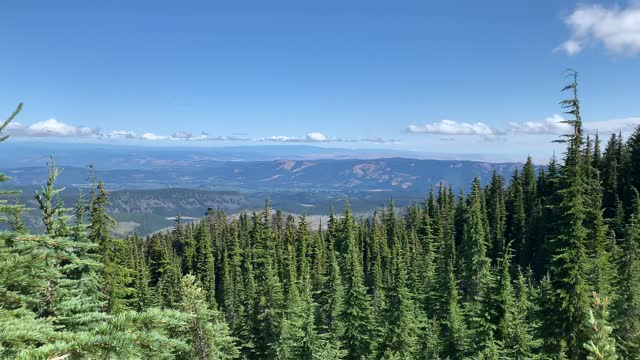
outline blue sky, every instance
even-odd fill
[[[557,123],[565,67],[579,70],[583,116],[589,130],[629,132],[640,120],[640,2],[504,1],[237,1],[229,2],[207,1],[7,1],[1,2],[0,43],[0,112],[9,114],[20,100],[26,103],[22,114],[10,131],[16,139],[213,146],[252,144],[307,143],[336,147],[370,147],[453,153],[512,154],[516,159],[529,154],[544,161],[555,148],[548,142],[563,131]]]

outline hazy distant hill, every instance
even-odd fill
[[[516,163],[495,163],[449,160],[429,160],[398,158],[364,160],[350,159],[248,161],[241,162],[204,160],[191,162],[187,165],[169,165],[161,167],[133,169],[97,170],[96,175],[103,179],[112,189],[155,189],[175,187],[209,190],[259,191],[309,191],[399,191],[424,192],[430,186],[442,181],[456,188],[468,185],[476,175],[485,183],[494,171],[508,177],[516,167]],[[44,166],[7,169],[0,170],[13,178],[10,184],[20,186],[41,184],[45,182],[46,171]],[[89,173],[88,168],[62,166],[65,170],[59,179],[59,184],[79,186],[86,184]]]
[[[422,201],[430,186],[443,182],[457,190],[466,188],[477,175],[484,184],[488,181],[493,171],[509,178],[519,163],[497,163],[462,160],[438,160],[401,157],[389,157],[391,153],[383,154],[376,150],[362,151],[323,148],[308,146],[263,146],[226,148],[178,149],[105,146],[91,145],[83,151],[84,145],[63,144],[55,147],[17,143],[9,152],[0,153],[0,172],[11,176],[12,180],[1,185],[5,188],[18,188],[24,191],[22,201],[34,208],[33,191],[46,182],[46,152],[53,151],[57,165],[63,169],[57,185],[68,187],[62,194],[66,205],[71,206],[79,189],[88,186],[90,160],[96,167],[95,175],[104,180],[110,192],[109,211],[118,222],[118,231],[123,234],[132,232],[147,233],[171,225],[176,214],[196,218],[201,217],[207,208],[222,209],[231,214],[261,208],[265,198],[269,196],[274,207],[290,213],[315,215],[328,213],[331,207],[341,208],[345,198],[349,198],[353,211],[366,213],[386,204],[392,197],[398,206],[405,206],[411,202]],[[41,226],[37,211],[30,211],[27,219],[30,226],[36,228]],[[350,155],[359,157],[343,159]],[[287,160],[279,160],[286,155]]]
[[[0,153],[0,168],[12,168],[44,165],[52,155],[60,165],[83,167],[93,163],[100,170],[129,169],[141,169],[164,168],[168,166],[189,166],[198,162],[217,161],[268,161],[281,159],[302,160],[335,159],[371,159],[397,157],[422,159],[488,161],[495,162],[510,160],[496,154],[452,154],[432,152],[420,152],[385,149],[361,149],[333,148],[295,144],[283,145],[209,146],[177,146],[172,147],[162,146],[141,146],[85,143],[81,144],[65,143],[29,142],[15,140],[4,144],[5,150]]]

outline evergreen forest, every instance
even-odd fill
[[[392,203],[367,217],[354,217],[346,198],[342,209],[331,211],[328,222],[313,228],[305,216],[295,217],[271,208],[268,198],[262,211],[231,216],[211,208],[199,222],[187,223],[177,220],[173,230],[144,237],[117,238],[112,234],[114,222],[104,208],[109,200],[105,184],[94,176],[89,190],[77,195],[75,204],[63,204],[55,181],[61,172],[52,158],[48,168],[48,180],[35,195],[45,230],[43,234],[30,234],[20,218],[25,206],[14,203],[11,190],[0,191],[0,214],[11,230],[0,232],[0,359],[550,359],[640,359],[640,127],[627,139],[616,133],[605,139],[583,130],[576,74],[572,73],[561,103],[570,131],[558,139],[567,148],[544,167],[535,166],[530,158],[509,179],[495,174],[487,185],[477,179],[461,190],[443,183],[425,190],[424,202],[399,210]],[[0,136],[0,151],[8,151],[11,139]],[[20,112],[22,105],[1,125],[0,133]]]

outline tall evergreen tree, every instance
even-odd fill
[[[195,235],[195,239],[197,246],[197,250],[195,260],[195,274],[196,274],[204,292],[210,307],[213,308],[216,306],[215,295],[215,263],[209,225],[205,220],[199,224]]]
[[[490,257],[495,260],[499,259],[504,250],[506,238],[506,213],[504,187],[504,179],[494,170],[487,192],[487,211],[489,226],[490,250],[488,253]]]
[[[442,342],[441,356],[445,358],[456,359],[461,359],[466,356],[468,344],[467,331],[462,312],[460,308],[460,297],[457,279],[455,274],[456,254],[453,219],[454,219],[453,205],[447,199],[448,195],[443,192],[441,187],[440,195],[437,197],[440,204],[440,211],[438,227],[438,235],[441,239],[442,249],[442,255],[439,262],[438,271],[442,275],[440,276],[441,282],[439,286],[440,302],[438,306],[439,310],[439,318],[441,318],[441,333],[440,337]]]
[[[613,314],[614,334],[619,344],[619,351],[626,359],[638,358],[640,353],[640,258],[639,254],[640,234],[640,198],[635,190],[634,210],[631,215],[626,234],[621,244],[621,250],[617,261],[618,277],[615,286],[618,295],[613,303]]]
[[[267,200],[264,211],[260,215],[254,214],[252,222],[252,231],[255,244],[253,251],[254,257],[252,267],[254,271],[253,277],[256,284],[255,293],[253,300],[253,327],[252,331],[254,347],[253,351],[255,356],[266,359],[275,358],[277,344],[281,331],[281,325],[283,305],[283,297],[281,284],[274,266],[274,246],[270,224],[270,210],[269,200]]]
[[[104,265],[102,269],[103,284],[103,291],[107,297],[107,301],[106,306],[109,311],[116,313],[127,309],[125,300],[130,294],[132,290],[127,286],[131,281],[131,270],[123,266],[125,253],[123,253],[124,245],[122,241],[112,237],[111,232],[116,222],[106,213],[106,206],[108,202],[108,196],[103,182],[100,180],[92,189],[92,196],[90,205],[89,220],[89,237],[90,241],[98,245],[97,251]]]
[[[385,318],[386,328],[382,342],[380,345],[380,352],[383,358],[398,358],[411,359],[416,349],[417,335],[416,311],[412,300],[412,296],[406,286],[406,271],[402,256],[399,250],[399,245],[397,244],[393,247],[392,260],[392,270],[393,276],[391,284],[387,292],[387,306],[385,310]]]
[[[238,357],[239,353],[235,343],[235,339],[230,336],[227,325],[217,311],[210,309],[207,295],[198,285],[197,279],[192,275],[186,275],[181,279],[182,296],[182,300],[180,304],[180,309],[191,316],[189,327],[189,334],[186,341],[189,347],[188,351],[181,356],[181,358],[188,359],[233,359]]]
[[[567,348],[567,355],[572,359],[584,357],[584,349],[581,345],[586,341],[587,327],[586,321],[589,307],[588,302],[588,287],[586,281],[587,259],[585,245],[587,233],[584,223],[586,215],[585,204],[585,192],[584,163],[582,157],[583,133],[577,89],[576,72],[571,72],[573,82],[563,89],[571,91],[573,96],[561,102],[562,105],[573,118],[564,122],[572,128],[572,133],[565,136],[565,140],[560,140],[568,145],[564,163],[561,169],[559,194],[560,200],[557,211],[558,220],[555,225],[557,233],[553,239],[553,254],[551,266],[551,278],[556,292],[558,309],[556,309],[557,327],[560,331],[561,337],[566,340]]]
[[[638,126],[633,133],[629,138],[627,142],[629,161],[628,167],[630,180],[628,184],[636,189],[640,189],[640,126]],[[619,142],[622,142],[621,138]],[[624,159],[620,160],[624,162]]]
[[[513,248],[515,251],[515,263],[523,266],[527,264],[527,260],[525,255],[527,251],[527,216],[525,206],[525,195],[523,189],[523,181],[522,177],[516,169],[511,180],[508,191],[507,207],[511,210],[507,219],[507,240],[513,242]]]
[[[371,336],[373,324],[371,304],[364,285],[364,280],[361,257],[355,241],[354,220],[348,203],[345,207],[343,224],[344,230],[342,231],[344,238],[341,242],[346,244],[345,294],[342,321],[344,325],[343,343],[347,354],[346,359],[361,359],[370,354],[375,343]]]

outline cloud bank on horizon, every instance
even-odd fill
[[[541,121],[509,122],[506,128],[500,129],[492,127],[483,122],[470,123],[445,120],[423,125],[409,125],[406,129],[406,133],[456,136],[481,136],[488,140],[494,140],[501,137],[523,135],[559,135],[566,134],[571,131],[570,125],[564,123],[565,119],[557,113]],[[609,133],[615,133],[620,132],[624,134],[630,134],[636,127],[640,125],[640,117],[628,117],[630,118],[612,119],[603,121],[583,122],[583,126],[587,133],[594,133],[598,132]]]
[[[25,138],[84,138],[114,140],[175,141],[246,141],[300,143],[325,143],[348,142],[353,143],[357,142],[372,143],[394,143],[400,141],[396,139],[387,139],[379,137],[370,137],[354,139],[331,137],[319,132],[311,132],[302,137],[290,136],[275,136],[252,138],[234,135],[228,136],[213,136],[203,131],[198,135],[183,131],[177,131],[170,135],[161,135],[151,132],[145,132],[141,134],[126,130],[113,130],[109,132],[103,132],[99,129],[73,125],[52,118],[29,125],[24,125],[18,122],[10,123],[5,131],[11,136]]]

